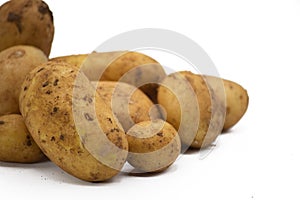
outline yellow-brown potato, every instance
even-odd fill
[[[128,150],[128,145],[125,133],[122,129],[115,121],[111,110],[99,96],[90,82],[83,73],[79,72],[77,68],[67,63],[57,62],[49,62],[39,66],[28,75],[22,86],[22,91],[20,95],[20,110],[25,120],[25,123],[33,138],[48,158],[64,170],[74,176],[83,180],[94,182],[97,181],[103,181],[111,178],[119,172],[126,161]]]
[[[31,45],[36,47],[40,49],[48,56],[49,56],[53,39],[54,33],[53,18],[52,13],[46,3],[40,0],[10,0],[2,5],[0,8],[0,51],[15,45]]]
[[[215,140],[222,130],[225,114],[225,107],[215,94],[213,90],[210,90],[202,76],[194,74],[193,73],[184,71],[185,72],[177,72],[169,75],[162,83],[158,90],[158,103],[165,109],[167,116],[167,121],[177,129],[182,143],[184,147],[203,148],[208,146]]]
[[[85,75],[92,81],[119,81],[127,83],[135,86],[139,88],[156,104],[158,83],[167,76],[163,68],[157,61],[150,57],[144,54],[136,52],[126,51],[117,51],[115,52],[106,52],[100,53],[94,52],[90,54],[74,55],[52,58],[51,60],[68,62],[81,68]]]
[[[224,98],[224,96],[222,96],[222,90],[226,91],[225,92],[226,104],[226,115],[223,130],[227,130],[234,126],[242,118],[246,111],[248,107],[249,98],[246,90],[240,85],[239,84],[232,81],[210,76],[205,76],[205,79],[209,81],[211,86],[220,99]],[[221,80],[223,82],[224,88],[220,88],[215,84],[213,84]]]
[[[135,87],[126,83],[121,82],[104,81],[94,82],[92,84],[97,87],[97,91],[98,93],[112,109],[114,114],[116,118],[120,123],[126,132],[130,128],[135,124],[143,121],[147,121],[153,119],[157,119],[161,117],[160,115],[159,108],[155,107],[153,103],[142,91]]]
[[[13,114],[19,114],[19,103],[18,101],[22,83],[25,79],[25,76],[39,64],[47,62],[47,58],[43,52],[39,49],[32,46],[27,46],[22,45],[18,46],[11,47],[0,52],[0,111],[0,115]]]
[[[15,114],[5,115],[0,117],[0,161],[10,162],[27,163],[31,163],[41,161],[45,159],[45,156],[34,141],[27,129],[24,123],[23,116]]]
[[[129,152],[127,160],[135,168],[144,172],[159,172],[164,170],[168,168],[171,164],[175,162],[180,153],[181,149],[181,144],[179,136],[177,132],[173,126],[166,122],[162,120],[157,119],[152,121],[147,121],[141,122],[132,127],[127,133],[127,137],[129,145]]]

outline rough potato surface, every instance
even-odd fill
[[[110,179],[118,173],[126,161],[128,151],[128,145],[125,134],[122,129],[114,120],[112,112],[102,99],[97,94],[88,79],[76,68],[66,63],[58,62],[49,62],[38,67],[28,75],[22,87],[22,91],[20,95],[20,109],[28,128],[34,139],[42,150],[48,157],[52,161],[67,172],[83,180],[95,182]]]
[[[0,117],[0,161],[12,162],[23,163],[32,163],[41,161],[45,159],[44,155],[40,149],[34,141],[26,127],[22,116],[17,114],[12,114],[10,115],[5,115]]]
[[[173,126],[166,122],[162,120],[157,119],[152,121],[146,121],[139,123],[134,126],[128,131],[127,136],[129,147],[128,162],[137,169],[138,169],[144,172],[155,172],[162,171],[166,169],[176,160],[180,153],[181,149],[181,144],[179,136],[176,130]]]

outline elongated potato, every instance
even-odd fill
[[[97,87],[97,91],[98,93],[112,109],[114,114],[116,118],[120,123],[126,132],[130,128],[135,124],[144,121],[148,121],[152,119],[156,119],[161,118],[160,113],[158,108],[154,106],[153,102],[139,89],[131,85],[122,82],[102,81],[97,82],[93,82],[92,84]]]
[[[209,81],[210,85],[215,92],[219,97],[219,99],[221,99],[225,97],[223,96],[222,98],[222,91],[220,90],[225,90],[226,98],[226,115],[223,130],[227,130],[234,126],[243,116],[246,112],[248,107],[249,98],[246,90],[240,85],[232,81],[210,76],[205,76],[205,80]],[[224,88],[220,88],[215,84],[213,84],[221,80],[223,82],[224,86]]]
[[[49,62],[39,66],[28,75],[22,86],[22,91],[20,95],[20,110],[25,120],[25,122],[32,136],[41,149],[47,156],[52,161],[67,172],[80,179],[93,182],[98,181],[103,181],[112,178],[120,171],[126,160],[128,152],[128,144],[125,134],[122,129],[114,120],[112,112],[101,97],[96,93],[94,88],[84,74],[79,72],[78,68],[74,67],[67,63],[57,62]]]
[[[39,64],[47,62],[47,58],[45,54],[39,49],[32,46],[19,45],[17,46],[11,47],[0,52],[0,115],[12,114],[16,114],[20,113],[19,110],[19,102],[18,102],[21,86],[24,80],[25,80],[25,76]]]
[[[29,45],[34,46],[40,49],[48,56],[49,56],[52,44],[54,34],[54,30],[53,19],[52,13],[46,3],[40,0],[11,0],[3,4],[0,8],[0,51],[13,46],[20,45]]]
[[[180,153],[181,149],[181,144],[179,136],[176,130],[173,126],[166,122],[162,120],[157,119],[157,120],[141,122],[135,125],[128,131],[127,136],[129,147],[128,162],[135,168],[144,172],[160,172],[168,168],[171,164],[175,162]]]
[[[45,159],[44,155],[31,136],[26,127],[22,116],[17,114],[13,114],[9,115],[5,115],[0,117],[0,161],[12,162],[25,163],[32,163],[41,161]]]
[[[213,90],[210,90],[202,76],[194,74],[190,72],[182,71],[184,72],[177,72],[169,75],[162,83],[158,90],[158,103],[163,106],[167,114],[167,121],[177,129],[181,140],[184,146],[196,148],[203,148],[208,146],[215,140],[222,130],[225,114],[225,106],[217,97]]]
[[[95,52],[90,54],[76,55],[65,56],[61,57],[53,58],[51,60],[67,62],[77,66],[81,68],[85,75],[92,81],[119,81],[127,83],[135,86],[139,88],[147,95],[148,95],[153,102],[156,103],[158,83],[167,76],[162,66],[156,61],[150,57],[144,54],[136,52],[126,51],[117,51],[115,52],[107,52],[99,53]]]

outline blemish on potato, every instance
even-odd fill
[[[113,123],[111,118],[107,118],[110,123],[112,124]]]
[[[60,140],[64,140],[64,135],[60,135]]]
[[[55,141],[56,140],[54,136],[52,136],[50,140],[51,141]]]
[[[226,107],[226,114],[229,114],[230,112],[230,107]]]
[[[114,128],[109,131],[111,132],[115,132],[113,131],[120,132],[120,130],[116,128]]]
[[[37,72],[37,73],[42,71],[43,69],[44,71],[44,68],[40,68]]]
[[[47,81],[44,83],[43,83],[42,87],[45,87],[49,85],[49,82]]]
[[[157,133],[157,136],[163,137],[163,133],[162,132],[158,132],[160,133]]]
[[[0,125],[2,125],[6,123],[4,121],[0,121]]]
[[[54,114],[55,113],[57,112],[59,108],[58,107],[54,107],[53,110]]]
[[[56,79],[55,80],[53,84],[55,86],[57,86],[59,81],[60,80]]]
[[[7,17],[7,21],[13,23],[15,23],[16,27],[17,26],[19,33],[22,33],[22,29],[21,20],[22,17],[19,15],[12,12],[9,12],[8,16]]]
[[[28,89],[25,85],[24,90],[25,91]]]
[[[87,96],[86,95],[83,99],[84,101],[88,101],[88,103],[92,103],[93,101],[93,99],[91,97]]]
[[[32,146],[32,144],[31,140],[27,140],[26,146],[27,145],[28,146]]]
[[[94,120],[90,115],[89,113],[85,113],[84,115],[85,119],[89,121],[93,121]]]
[[[15,59],[23,57],[25,55],[25,51],[20,49],[18,50],[17,50],[12,53],[7,57],[10,59],[15,58]]]

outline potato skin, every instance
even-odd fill
[[[90,54],[73,55],[53,58],[51,60],[68,62],[82,68],[81,69],[85,75],[92,81],[119,81],[127,83],[135,86],[139,88],[155,103],[157,102],[157,93],[158,83],[163,80],[166,76],[166,74],[163,68],[157,61],[150,57],[144,54],[136,52],[128,51],[117,51],[113,52],[106,52],[100,53],[94,52]]]
[[[5,115],[0,117],[0,161],[10,162],[25,163],[32,163],[41,161],[45,159],[44,155],[31,136],[26,127],[22,116],[17,114],[13,114],[9,115]]]
[[[122,167],[126,160],[128,151],[128,145],[125,134],[113,119],[112,111],[99,96],[83,73],[79,72],[78,68],[72,66],[67,63],[57,62],[49,62],[39,66],[29,74],[23,84],[20,96],[20,109],[26,124],[32,136],[41,149],[47,156],[52,161],[64,170],[74,176],[80,179],[93,182],[102,181],[109,179],[116,175]],[[93,103],[97,101],[97,104]]]
[[[0,115],[13,114],[19,114],[19,103],[18,101],[22,83],[25,79],[25,76],[39,64],[47,62],[47,58],[45,54],[39,49],[32,46],[28,46],[21,45],[17,46],[11,47],[0,52],[0,105]]]
[[[219,100],[213,90],[210,89],[202,76],[186,71],[181,71],[169,75],[162,83],[158,90],[158,103],[163,106],[167,114],[167,121],[177,129],[181,140],[184,146],[195,148],[204,148],[210,145],[215,140],[222,130],[225,114],[225,108]]]
[[[222,88],[225,92],[226,110],[226,115],[224,124],[223,129],[225,131],[229,129],[239,122],[239,120],[243,117],[247,110],[249,101],[249,97],[247,91],[242,86],[237,83],[232,81],[211,76],[205,76],[205,79],[210,81],[213,84],[210,84],[213,89],[215,92],[219,97],[219,99],[224,99],[224,95],[223,97],[221,93],[221,88],[218,88],[214,83],[221,80],[223,83],[224,89]]]
[[[144,172],[160,172],[168,168],[171,164],[175,162],[180,153],[181,149],[181,144],[179,136],[176,130],[173,126],[166,122],[159,119],[151,121],[147,121],[141,122],[132,127],[127,133],[127,137],[129,145],[129,152],[127,160],[135,168]]]
[[[0,8],[0,51],[15,45],[31,45],[36,47],[40,49],[49,57],[54,34],[54,30],[53,19],[52,13],[46,3],[40,0],[11,0],[3,4]]]
[[[105,81],[101,81],[97,82],[92,82],[97,88],[98,93],[112,109],[116,118],[121,124],[126,132],[130,128],[135,124],[144,121],[148,121],[148,120],[161,118],[161,116],[158,108],[154,106],[153,102],[139,89],[131,85],[122,82]]]

